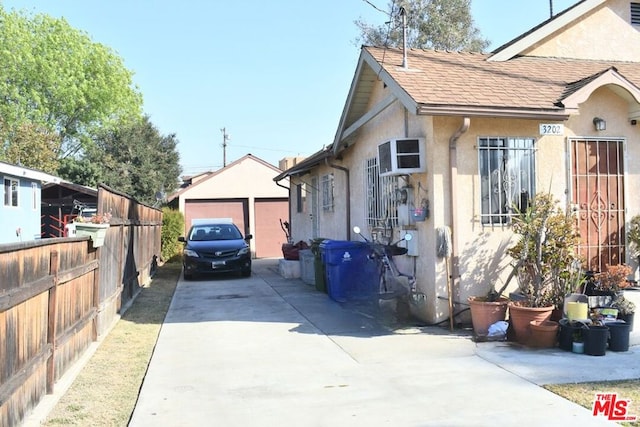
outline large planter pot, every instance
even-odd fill
[[[89,236],[92,242],[92,246],[95,248],[102,246],[104,242],[107,230],[109,228],[109,224],[80,223],[75,223],[76,236]]]
[[[558,345],[560,349],[567,351],[572,351],[574,339],[578,336],[582,340],[581,330],[585,326],[583,323],[579,322],[570,321],[569,319],[565,318],[559,321],[559,330]]]
[[[530,307],[524,306],[518,303],[510,302],[508,306],[510,322],[517,342],[524,345],[529,345],[530,335],[531,337],[530,321],[546,321],[550,319],[554,306],[544,307]]]
[[[629,347],[630,333],[630,324],[622,322],[611,322],[606,324],[609,329],[609,339],[608,346],[611,351],[622,352],[628,351]]]
[[[529,346],[540,348],[550,348],[555,347],[558,336],[558,330],[559,326],[557,322],[553,321],[544,321],[534,320],[530,322],[530,328],[531,332],[529,342]]]
[[[470,306],[471,315],[474,332],[477,339],[482,339],[488,337],[488,330],[490,326],[499,321],[504,321],[506,317],[506,313],[509,299],[502,297],[495,301],[488,301],[483,297],[469,297],[468,302]]]
[[[634,314],[636,313],[630,313],[628,314],[618,314],[618,319],[623,321],[629,324],[629,329],[632,333],[633,329],[634,321]]]
[[[588,355],[597,356],[601,356],[605,355],[609,337],[609,330],[607,326],[590,325],[590,326],[583,328],[581,332],[584,340],[584,353]]]

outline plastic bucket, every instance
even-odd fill
[[[600,356],[605,355],[609,336],[609,328],[606,326],[590,326],[582,329],[582,334],[584,341],[584,353],[593,356]]]
[[[622,322],[612,322],[607,324],[610,332],[609,345],[609,349],[612,351],[616,351],[621,352],[628,351],[629,347],[630,329],[630,324]]]
[[[567,302],[566,306],[567,316],[568,320],[583,320],[588,318],[588,304],[580,302]]]

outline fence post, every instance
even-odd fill
[[[59,281],[58,277],[59,265],[59,253],[56,251],[52,251],[50,255],[50,274],[53,279],[53,285],[49,290],[48,313],[48,320],[47,341],[50,347],[51,352],[47,362],[46,390],[48,394],[54,393],[55,375],[56,338],[57,332],[57,301],[56,294]]]
[[[92,305],[95,310],[95,314],[92,320],[92,340],[93,342],[97,341],[98,337],[98,326],[100,314],[100,274],[101,264],[100,260],[101,254],[101,248],[96,248],[96,258],[98,261],[98,267],[93,270],[93,298]]]

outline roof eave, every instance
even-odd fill
[[[416,111],[417,104],[406,91],[363,46],[354,76],[338,127],[334,139],[332,146],[332,152],[335,157],[344,147],[344,141],[353,137],[357,130],[396,100],[400,101],[409,111]],[[367,66],[376,71],[379,79],[389,87],[391,95],[381,101],[368,112],[363,115],[354,123],[347,126],[346,122],[356,90],[358,80],[364,66]],[[406,70],[412,72],[415,70]]]
[[[417,115],[448,116],[458,116],[504,118],[511,118],[545,120],[567,120],[571,114],[565,109],[558,110],[536,109],[510,108],[480,107],[458,106],[443,106],[420,104],[417,111]]]
[[[282,180],[290,177],[304,174],[325,161],[328,158],[333,157],[331,148],[319,152],[313,155],[294,166],[284,171],[280,174],[273,178],[273,182],[278,182]]]

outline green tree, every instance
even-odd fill
[[[358,41],[366,45],[397,47],[402,47],[403,39],[402,21],[401,10],[405,11],[407,27],[407,47],[412,48],[461,51],[483,52],[489,45],[489,41],[481,37],[479,29],[475,25],[470,10],[471,0],[401,0],[389,2],[389,19],[387,24],[378,26],[372,25],[360,20],[354,21],[361,33]]]
[[[87,157],[85,157],[78,159],[74,157],[68,157],[61,160],[58,170],[58,175],[63,178],[71,182],[95,188],[98,184],[102,182],[103,169],[99,163]]]
[[[179,154],[177,150],[178,141],[174,135],[162,136],[146,116],[141,119],[127,121],[117,128],[106,129],[99,133],[95,139],[95,149],[87,151],[87,155],[81,163],[99,165],[101,172],[95,175],[103,183],[117,190],[125,193],[146,204],[155,204],[157,192],[172,192],[176,189],[181,169],[179,165]]]
[[[11,143],[6,143],[4,149],[0,151],[0,159],[12,163],[44,171],[56,175],[59,163],[57,156],[60,146],[60,141],[57,134],[43,127],[39,127],[30,123],[23,123],[15,128],[13,132],[6,132],[6,128],[0,124],[0,140],[5,141],[11,140]]]
[[[132,72],[126,69],[120,57],[108,47],[92,41],[86,33],[73,28],[64,20],[41,14],[33,16],[19,11],[6,11],[0,4],[0,100],[0,114],[4,125],[1,134],[4,139],[2,146],[6,151],[15,142],[16,134],[27,123],[36,133],[41,131],[48,137],[56,134],[60,145],[52,148],[57,158],[63,158],[78,152],[91,141],[91,137],[97,128],[110,127],[124,118],[141,116],[142,96],[132,82]]]

